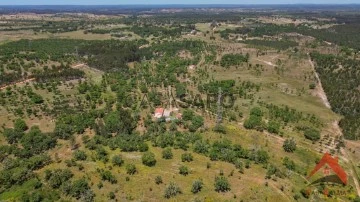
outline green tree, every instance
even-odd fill
[[[66,140],[70,139],[70,138],[73,134],[74,132],[72,126],[69,124],[61,123],[57,123],[54,130],[54,134],[57,138]]]
[[[270,120],[272,121],[269,121],[267,129],[270,133],[278,134],[280,130],[280,123],[276,121]]]
[[[162,177],[160,176],[156,176],[155,179],[155,183],[158,184],[162,184],[163,182]]]
[[[142,159],[142,163],[145,165],[150,167],[155,166],[156,163],[155,154],[151,152],[147,152],[143,154]]]
[[[215,191],[220,192],[226,192],[231,190],[230,185],[230,184],[227,179],[223,176],[216,176],[215,178],[215,182],[214,187],[215,185]]]
[[[180,174],[185,176],[189,174],[189,170],[188,167],[184,166],[186,165],[181,165],[179,168],[179,172]]]
[[[183,153],[181,156],[182,162],[189,162],[193,161],[193,157],[191,153]]]
[[[116,155],[112,157],[112,164],[115,166],[121,166],[124,162],[124,161],[120,155]]]
[[[16,119],[14,123],[14,129],[17,131],[23,132],[27,130],[28,128],[28,127],[25,122],[24,120],[20,119]]]
[[[168,148],[163,149],[162,154],[162,158],[165,159],[172,159],[173,158],[173,154],[171,148],[168,147]]]
[[[173,182],[170,182],[170,183],[165,189],[164,197],[167,198],[175,197],[177,195],[182,193],[182,192],[179,186]]]
[[[192,119],[194,116],[194,112],[192,110],[188,109],[187,109],[183,111],[182,119],[185,121],[192,120]]]
[[[283,160],[283,164],[287,169],[291,170],[295,170],[296,167],[295,162],[287,157],[286,156]]]
[[[203,183],[202,180],[195,180],[192,185],[192,187],[191,192],[195,194],[201,191],[203,187]]]
[[[297,146],[296,147],[296,143],[294,139],[292,138],[290,139],[286,139],[283,144],[283,149],[287,152],[293,152],[295,151]]]
[[[306,138],[310,140],[315,141],[321,140],[320,139],[320,132],[318,130],[311,128],[307,129],[304,132],[305,139]]]
[[[127,174],[132,175],[134,175],[137,171],[137,170],[134,164],[127,164],[126,166],[126,170]]]
[[[78,150],[74,152],[73,155],[74,159],[77,160],[81,160],[83,161],[87,159],[87,156],[85,152],[80,150]]]

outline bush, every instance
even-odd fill
[[[309,89],[313,90],[314,89],[316,88],[316,84],[315,83],[311,83],[310,85],[309,83]]]
[[[14,128],[16,131],[20,131],[23,132],[27,130],[28,128],[28,127],[25,122],[24,120],[20,119],[16,119],[14,123]]]
[[[286,139],[283,144],[283,149],[287,152],[294,152],[296,149],[296,143],[294,139]]]
[[[155,179],[155,183],[158,184],[162,184],[163,182],[162,177],[160,176],[156,176]]]
[[[174,197],[178,194],[181,194],[182,192],[178,185],[177,186],[174,182],[170,182],[170,184],[166,187],[164,195],[165,198],[169,198]]]
[[[244,167],[242,161],[238,158],[237,158],[234,163],[235,166],[238,170],[239,168],[239,172],[241,173],[244,173]]]
[[[217,124],[214,128],[213,130],[218,133],[225,134],[226,134],[226,129],[223,125]]]
[[[172,159],[173,158],[173,154],[171,148],[165,148],[162,152],[162,158],[165,159]]]
[[[121,156],[120,155],[116,155],[112,157],[112,164],[115,166],[121,166],[124,162]]]
[[[276,134],[278,134],[280,130],[280,123],[275,121],[269,121],[268,127],[267,128],[268,132]]]
[[[360,202],[360,197],[356,197],[354,200],[354,202]]]
[[[181,155],[182,162],[189,162],[193,161],[193,157],[191,153],[185,153]]]
[[[80,150],[78,150],[74,152],[73,155],[74,159],[78,161],[81,160],[83,161],[87,159],[87,156],[85,152]]]
[[[320,138],[320,132],[318,130],[311,128],[307,129],[304,132],[304,134],[305,138],[306,138],[313,141],[318,141]]]
[[[209,149],[209,145],[205,142],[201,140],[197,140],[194,144],[193,149],[194,152],[201,154],[207,154]]]
[[[115,199],[116,196],[115,196],[114,192],[110,192],[109,195],[110,200],[111,199]]]
[[[148,146],[145,142],[143,142],[138,145],[138,149],[140,152],[144,152],[148,151],[149,147]]]
[[[108,170],[104,171],[105,170],[102,170],[100,171],[101,179],[105,181],[109,181],[112,185],[113,184],[117,183],[117,180],[113,174]]]
[[[142,159],[142,163],[147,166],[152,167],[150,166],[155,166],[156,162],[156,161],[154,153],[150,152],[147,152],[143,154]]]
[[[179,172],[180,174],[185,176],[189,174],[189,170],[188,167],[187,167],[183,165],[182,164],[179,168]]]
[[[133,164],[127,164],[126,166],[126,170],[127,174],[132,175],[136,173],[137,171],[136,166]]]
[[[265,127],[265,123],[262,121],[262,117],[260,116],[250,115],[250,117],[244,121],[244,127],[247,129],[255,129],[259,131],[263,131]]]
[[[215,185],[214,183],[215,189],[215,191],[220,192],[226,192],[231,190],[230,185],[227,179],[223,176],[217,176],[215,179]]]
[[[203,187],[203,182],[200,180],[195,180],[192,185],[192,187],[191,192],[195,194],[196,193],[200,192]]]
[[[250,114],[251,115],[260,117],[264,115],[263,114],[262,110],[258,107],[255,107],[251,109]]]
[[[55,189],[60,187],[63,184],[69,180],[73,175],[71,171],[67,169],[61,170],[63,169],[56,169],[52,171],[48,170],[45,171],[45,179],[51,187]]]
[[[287,169],[291,170],[295,170],[296,167],[295,162],[287,157],[286,156],[283,160],[283,164]]]

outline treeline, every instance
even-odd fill
[[[110,40],[108,41],[93,41],[90,43],[84,45],[79,48],[79,54],[82,56],[86,56],[88,57],[87,61],[89,66],[96,68],[103,71],[119,71],[127,74],[128,68],[127,63],[130,62],[138,61],[143,58],[141,58],[141,51],[138,47],[142,44],[137,41],[126,41]]]
[[[184,32],[189,32],[193,29],[195,29],[195,27],[194,25],[182,26],[183,25],[168,27],[148,25],[139,26],[135,25],[136,26],[132,26],[129,28],[125,28],[128,30],[133,32],[138,35],[142,37],[148,37],[152,35],[152,36],[157,37],[179,37]]]
[[[256,27],[249,29],[242,28],[242,30],[248,31],[248,36],[253,37],[261,37],[265,35],[268,36],[273,36],[285,33],[298,33],[300,34],[314,37],[319,40],[326,41],[340,45],[345,46],[359,50],[360,50],[360,40],[357,36],[360,30],[360,24],[342,25],[336,25],[328,28],[322,29],[314,29],[304,24],[297,26],[291,24],[289,25],[262,24],[258,24]]]
[[[0,72],[0,87],[3,86],[13,83],[22,79],[23,78],[21,74],[16,72],[10,73],[6,73]]]
[[[333,111],[344,116],[344,118],[340,121],[340,125],[343,130],[345,138],[350,139],[358,139],[360,136],[360,89],[359,91],[360,81],[359,79],[360,75],[360,62],[356,60],[343,57],[341,56],[327,55],[314,52],[310,54],[312,59],[316,64],[316,71],[319,73],[321,81],[330,103]]]
[[[90,42],[83,40],[59,39],[39,39],[37,40],[21,40],[13,42],[6,43],[2,45],[1,44],[0,53],[2,56],[0,59],[5,63],[13,59],[14,58],[25,59],[29,61],[33,60],[39,63],[40,61],[46,62],[50,60],[53,61],[65,61],[63,60],[74,58],[76,51],[76,47]]]
[[[257,40],[253,39],[255,40],[246,40],[241,42],[243,43],[256,46],[263,46],[272,48],[280,50],[285,50],[289,48],[298,46],[298,43],[294,41],[284,40]]]
[[[153,43],[151,47],[145,49],[149,50],[149,52],[154,54],[156,56],[162,56],[164,55],[169,56],[173,56],[179,53],[179,51],[185,50],[189,51],[192,55],[192,56],[200,54],[207,46],[208,45],[204,42],[199,40],[183,40],[181,41],[167,41],[160,43],[154,44]]]
[[[294,24],[282,25],[260,23],[250,27],[243,27],[232,29],[226,29],[219,32],[221,37],[225,39],[229,39],[229,34],[235,34],[246,35],[250,37],[254,37],[273,36],[282,34],[287,33],[298,33],[304,35],[315,37],[317,39],[322,41],[326,41],[340,45],[360,50],[360,40],[357,36],[360,30],[360,24],[356,23],[340,25],[336,25],[328,28],[320,29],[314,29],[305,24],[303,24],[296,26]],[[261,42],[257,40],[253,40],[252,42],[245,41],[245,43],[264,43],[260,45],[273,47],[281,49],[288,47],[296,46],[297,44],[295,42],[287,41],[276,41],[272,42],[268,41]]]
[[[247,53],[246,55],[238,54],[226,54],[222,56],[220,63],[221,66],[224,67],[229,68],[231,66],[237,66],[245,62],[245,63],[248,62],[249,58],[249,54]]]
[[[85,74],[82,70],[72,68],[67,64],[66,66],[62,64],[62,65],[57,67],[55,66],[51,68],[46,68],[42,70],[39,70],[34,72],[33,76],[37,82],[59,81],[64,81],[76,79],[83,78]]]

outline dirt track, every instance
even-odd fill
[[[316,90],[316,95],[321,98],[321,99],[326,107],[331,108],[331,106],[324,91],[322,86],[321,81],[315,69],[315,67],[308,53],[309,60],[309,64],[310,63],[315,73],[316,78],[318,82],[318,85],[315,90]],[[356,176],[355,175],[356,172],[351,168],[350,170],[349,177],[350,175],[353,179],[358,196],[360,196],[360,187],[359,182]],[[341,128],[339,126],[338,121],[334,121],[332,124],[333,131],[336,136],[340,135],[341,136],[343,135],[342,132]],[[344,149],[340,151],[343,154],[342,159],[345,161],[350,163],[353,168],[353,163],[350,158],[345,149]]]

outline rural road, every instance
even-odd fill
[[[309,62],[315,73],[316,78],[318,82],[317,91],[316,95],[320,97],[326,107],[331,108],[331,106],[327,98],[325,91],[324,91],[322,86],[321,81],[315,69],[314,63],[312,61],[309,55],[309,53],[307,53]],[[347,151],[344,149],[343,151],[342,149],[343,159],[344,159],[348,161],[351,165],[350,173],[347,174],[352,177],[357,191],[358,196],[360,196],[360,187],[359,182],[357,178],[353,169],[353,165],[354,165],[351,160],[349,162],[349,155],[347,155]],[[342,131],[338,124],[338,121],[334,121],[332,124],[333,127],[335,131],[336,135],[338,135],[343,136]]]

